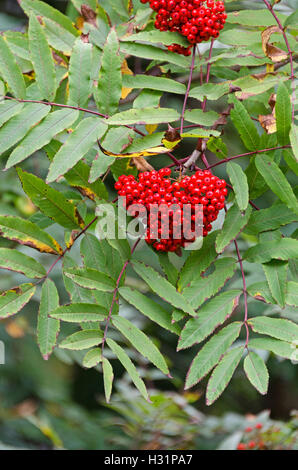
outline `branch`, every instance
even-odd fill
[[[258,154],[281,149],[290,148],[292,147],[289,145],[284,145],[286,146],[282,146],[276,147],[263,149],[245,153],[230,157],[228,157],[215,163],[209,166],[211,167],[208,168],[212,168],[232,160],[243,157],[248,156],[252,156]]]
[[[212,63],[208,62],[207,68],[206,79],[206,84],[208,84],[209,83],[210,75],[211,64]],[[214,39],[212,38],[209,51],[208,61],[211,61],[210,60],[212,56],[212,52],[214,43]],[[207,98],[205,98],[203,103],[202,106],[202,110],[205,111],[207,100]]]
[[[49,106],[53,106],[72,109],[84,112],[98,116],[107,119],[109,118],[109,115],[107,115],[88,109],[75,106],[67,105],[59,103],[50,102],[38,100],[28,100],[20,99],[13,97],[5,96],[2,98],[6,99],[13,100],[17,101],[21,103],[34,103],[43,104]],[[134,127],[129,125],[125,125],[123,126],[132,130],[136,133],[142,136],[143,136],[147,135],[145,134]]]
[[[291,72],[292,92],[292,122],[294,122],[295,102],[295,78],[294,71],[293,56],[293,52],[290,47],[290,46],[285,30],[282,25],[278,17],[275,12],[274,13],[273,6],[267,1],[269,0],[263,0],[268,10],[270,11],[274,18],[282,34],[288,51],[290,64],[291,68]]]
[[[61,255],[57,258],[56,259],[48,270],[45,276],[37,282],[37,284],[47,279],[50,274],[59,261],[64,258],[65,254],[69,251],[70,251],[75,242],[76,241],[89,229],[98,218],[97,216],[88,224],[74,237],[72,245],[66,248],[65,249]]]
[[[113,308],[116,300],[120,283],[123,276],[129,263],[128,259],[124,264],[116,282],[116,286],[114,291],[112,300],[107,319],[107,322],[105,327],[102,345],[102,353],[103,353],[106,340],[109,326],[111,320]],[[139,243],[141,239],[140,237],[135,243],[131,250],[131,255],[133,254]]]
[[[246,331],[246,339],[245,348],[249,347],[248,346],[249,338],[249,329],[247,321],[248,321],[248,308],[247,295],[247,291],[245,275],[243,267],[243,264],[237,240],[235,238],[234,243],[241,272],[243,285],[244,302],[245,312],[243,324],[245,325]]]
[[[188,82],[187,90],[186,92],[184,101],[183,106],[181,118],[180,130],[180,134],[184,133],[183,132],[184,118],[186,107],[187,101],[189,96],[190,88],[192,80],[195,62],[196,45],[193,46],[192,56],[192,60],[191,64],[189,77]]]

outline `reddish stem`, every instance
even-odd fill
[[[207,68],[206,79],[206,84],[208,84],[209,83],[210,75],[211,64],[212,63],[208,62]],[[214,43],[214,39],[212,39],[210,45],[208,60],[209,61],[211,61],[210,60],[212,56],[212,52]],[[207,102],[207,98],[205,98],[203,103],[202,106],[202,110],[205,111],[206,106]]]
[[[288,145],[284,145],[286,146],[283,146],[268,148],[245,153],[230,157],[228,157],[215,163],[209,166],[212,168],[232,160],[243,157],[248,156],[253,156],[253,155],[281,149],[289,148],[292,146]]]
[[[294,122],[295,105],[295,76],[294,71],[293,56],[293,52],[291,49],[285,30],[282,25],[278,17],[275,12],[274,13],[273,6],[267,1],[269,0],[263,0],[266,6],[273,16],[282,34],[288,51],[290,63],[291,71],[292,93],[292,122]]]
[[[193,46],[192,55],[192,60],[191,64],[189,77],[187,89],[185,96],[181,117],[180,132],[181,135],[183,133],[184,123],[184,118],[187,102],[189,95],[191,85],[193,74],[195,63],[195,57],[196,49],[196,45]]]
[[[71,246],[66,248],[65,249],[61,255],[56,259],[48,270],[45,276],[39,281],[37,282],[40,282],[48,278],[49,275],[57,264],[65,255],[72,247],[76,240],[80,238],[93,224],[98,218],[99,217],[95,217],[92,221],[83,228],[75,237]]]
[[[103,339],[102,344],[102,353],[103,353],[107,335],[108,330],[112,315],[113,308],[116,300],[119,287],[122,278],[124,274],[129,263],[128,259],[124,264],[116,282],[116,287],[115,287],[112,300],[107,319],[107,322],[105,327]],[[132,248],[131,251],[131,255],[133,254],[139,243],[141,239],[140,237],[135,243]]]

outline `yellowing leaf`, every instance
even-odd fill
[[[103,148],[98,140],[99,149],[106,155],[115,158],[138,158],[151,156],[155,155],[168,153],[171,149],[175,148],[180,141],[181,141],[181,137],[179,133],[173,128],[170,125],[168,131],[165,132],[164,136],[161,141],[163,145],[161,146],[156,146],[148,148],[138,152],[124,153],[114,153]]]
[[[145,126],[146,129],[149,134],[153,134],[157,128],[159,126],[156,124],[149,124]]]
[[[287,59],[287,53],[279,48],[270,43],[269,42],[271,35],[274,33],[280,32],[280,30],[278,26],[271,26],[267,28],[261,33],[262,41],[262,47],[265,55],[270,58],[273,62],[280,62],[286,59]]]
[[[133,73],[129,68],[126,60],[124,58],[124,60],[121,66],[121,73],[124,75],[133,75]],[[122,87],[121,98],[122,99],[124,99],[129,95],[133,88]]]

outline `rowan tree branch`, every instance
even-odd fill
[[[295,78],[294,69],[293,56],[293,52],[291,49],[285,30],[282,25],[272,6],[269,2],[268,0],[263,0],[268,10],[270,11],[274,18],[282,34],[288,51],[291,70],[292,95],[292,122],[294,122],[295,104]]]

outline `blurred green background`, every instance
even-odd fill
[[[47,362],[42,359],[35,340],[36,315],[39,301],[37,297],[19,315],[0,323],[0,338],[5,344],[6,364],[0,366],[0,449],[11,448],[48,449],[56,448],[75,449],[195,449],[235,448],[242,438],[244,429],[259,422],[263,423],[262,438],[269,448],[290,448],[297,446],[297,415],[291,411],[298,408],[298,377],[297,368],[287,361],[265,355],[270,372],[270,386],[268,396],[262,397],[251,387],[240,368],[236,373],[227,391],[211,408],[205,407],[204,396],[205,380],[190,393],[183,393],[183,380],[187,369],[195,353],[193,349],[176,353],[176,337],[144,319],[129,305],[124,306],[127,315],[147,332],[159,344],[170,363],[173,380],[167,379],[157,371],[151,369],[140,355],[133,353],[148,387],[151,391],[152,404],[146,403],[131,386],[120,365],[115,363],[116,387],[110,407],[104,404],[102,376],[97,370],[84,370],[78,364],[80,357],[74,353],[57,350]],[[35,210],[22,191],[15,170],[0,174],[0,214],[30,216]],[[16,0],[0,0],[0,31],[10,29],[23,31],[26,27],[26,19]],[[43,177],[47,167],[47,158],[39,152],[24,165],[30,171]],[[234,130],[229,124],[223,137],[232,155],[243,151],[238,139],[234,139]],[[21,276],[3,270],[0,274],[1,291],[18,284]],[[59,288],[61,303],[67,302],[67,296],[58,268],[53,275]],[[66,0],[47,2],[64,12],[68,11],[72,16],[75,12]],[[245,264],[247,282],[257,282],[263,273],[250,270],[250,264]],[[142,245],[138,251],[138,256],[145,261],[152,258],[152,253]],[[279,313],[284,317],[294,319],[297,314],[293,309],[288,308]],[[253,302],[254,314],[260,314],[270,307]],[[267,193],[256,203],[261,207],[266,207],[270,201],[271,195]],[[79,246],[71,252],[72,261],[79,263]],[[49,262],[47,255],[37,254],[39,259],[46,267]],[[180,148],[181,157],[187,155],[191,149],[185,145]],[[133,278],[133,273],[128,270],[128,282],[132,285],[139,281]],[[254,112],[266,113],[266,108],[261,102],[258,109],[254,106]],[[138,70],[143,64],[136,60],[129,65]],[[61,237],[60,230],[53,225],[52,230],[56,237]],[[108,178],[107,182],[112,195],[113,180]],[[241,278],[234,280],[235,287],[241,286]],[[174,106],[182,106],[178,98],[166,98],[177,101]],[[217,167],[216,174],[223,175],[221,167]],[[242,305],[235,314],[241,318]],[[63,326],[62,335],[71,331]],[[1,247],[8,242],[0,240]],[[4,165],[0,160],[0,171]]]

